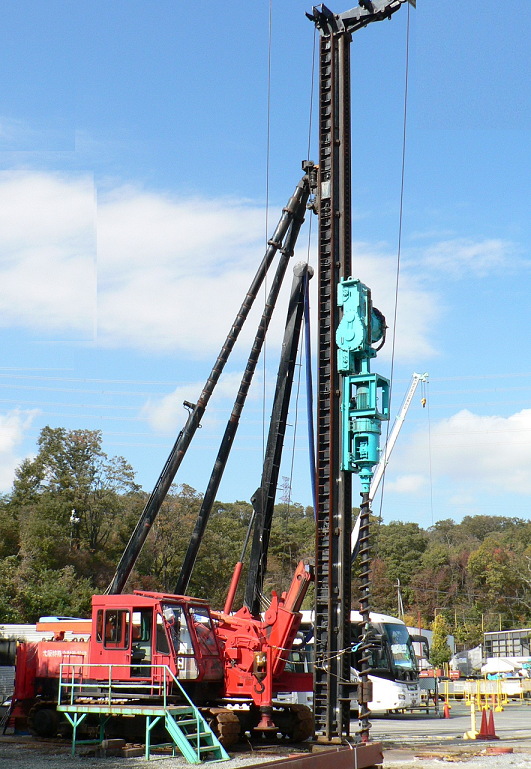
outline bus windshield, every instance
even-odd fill
[[[393,660],[395,666],[403,670],[417,671],[417,662],[412,642],[406,627],[402,625],[388,623],[383,625],[389,641],[389,646]]]

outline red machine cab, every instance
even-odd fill
[[[113,665],[113,679],[126,681],[152,678],[162,674],[162,669],[154,666],[168,666],[182,683],[223,682],[223,667],[221,653],[213,627],[208,604],[202,600],[158,593],[136,591],[128,595],[94,595],[92,603],[92,628],[89,661],[92,667],[90,677],[97,678],[108,676],[108,667],[98,669],[98,665]]]

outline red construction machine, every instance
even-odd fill
[[[313,164],[306,163],[304,176],[286,207],[257,274],[197,404],[185,404],[191,412],[125,550],[107,594],[92,596],[92,620],[72,622],[61,620],[36,627],[55,634],[53,640],[18,644],[15,686],[11,716],[19,727],[25,722],[33,734],[52,738],[61,728],[63,696],[66,690],[71,712],[81,711],[123,715],[146,714],[148,706],[172,706],[189,696],[225,746],[234,743],[243,731],[283,735],[294,740],[306,739],[313,731],[313,715],[306,706],[274,703],[278,691],[311,691],[313,683],[311,674],[288,672],[286,665],[302,617],[299,611],[313,575],[313,568],[301,560],[288,591],[279,596],[274,592],[263,616],[261,591],[266,567],[268,542],[298,343],[311,268],[306,265],[296,265],[261,485],[253,498],[254,514],[247,534],[246,545],[255,526],[245,604],[239,611],[231,613],[244,554],[236,568],[223,611],[212,611],[206,601],[186,596],[188,583],[270,319],[316,177]],[[208,401],[252,302],[277,249],[281,255],[261,321],[174,595],[140,591],[121,593]],[[89,636],[84,640],[64,640],[65,629]],[[119,691],[119,700],[112,700],[112,689]]]
[[[169,680],[166,701],[171,704],[182,699],[171,685],[170,671],[197,705],[225,746],[235,743],[244,730],[279,732],[293,740],[303,740],[313,732],[311,712],[302,706],[274,706],[274,694],[279,691],[310,690],[312,685],[311,675],[286,672],[286,661],[301,620],[299,610],[313,572],[301,561],[288,592],[279,597],[275,595],[262,621],[254,618],[245,606],[234,614],[210,611],[207,601],[170,594],[136,591],[131,594],[93,596],[91,621],[73,623],[62,620],[38,625],[45,632],[55,630],[55,640],[18,644],[12,715],[18,727],[26,726],[37,736],[54,737],[60,728],[61,714],[56,710],[60,676],[66,684],[73,673],[84,699],[90,689],[92,701],[98,702],[106,692],[110,677],[120,688],[120,697],[128,702],[132,713],[139,698],[140,684],[151,683],[150,696],[142,695],[142,704],[160,702],[164,676]],[[78,633],[90,632],[89,640],[63,640],[64,630],[75,626]]]

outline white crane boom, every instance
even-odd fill
[[[429,373],[420,374],[413,373],[411,382],[386,444],[383,454],[373,474],[369,492],[369,499],[372,501],[377,491],[383,476],[393,449],[413,398],[419,382],[428,382]],[[358,517],[352,529],[351,540],[351,550],[354,559],[357,553],[358,545],[360,517]]]
[[[396,418],[390,435],[386,444],[384,452],[374,472],[370,487],[369,498],[372,501],[376,493],[384,473],[393,449],[413,398],[419,382],[428,382],[428,373],[421,374],[413,373],[411,383],[399,413]]]

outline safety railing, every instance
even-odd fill
[[[166,709],[168,705],[168,691],[175,685],[183,699],[195,710],[194,704],[170,668],[165,665],[135,665],[135,669],[143,672],[138,678],[125,678],[123,672],[131,670],[131,665],[121,664],[86,663],[61,663],[60,668],[58,700],[58,706],[74,706],[79,698],[85,699],[92,697],[100,703],[110,707],[127,698],[147,696],[160,698],[162,706]]]
[[[447,680],[440,682],[440,696],[447,701],[451,699],[457,699],[462,700],[468,705],[474,704],[480,709],[487,707],[501,707],[508,704],[512,699],[521,701],[531,693],[531,679],[512,679],[498,678],[492,679],[482,678],[480,679],[459,679],[451,681]]]

